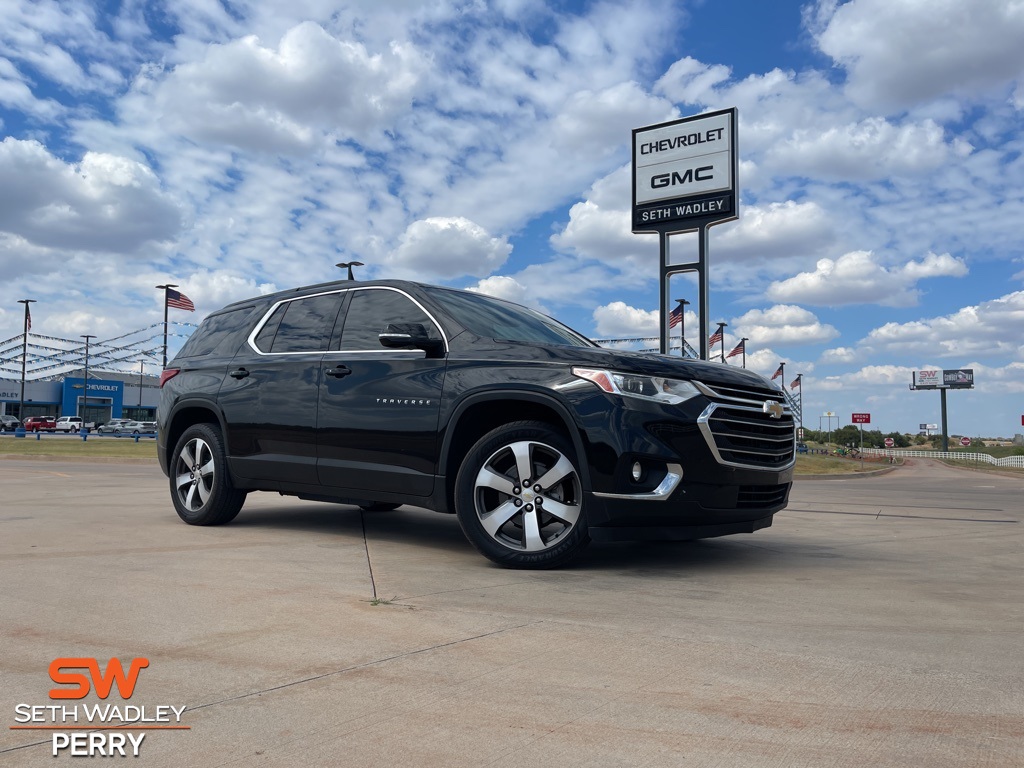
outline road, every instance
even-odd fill
[[[0,765],[53,765],[49,731],[14,729],[18,704],[50,705],[49,662],[60,657],[147,659],[130,704],[184,707],[183,730],[147,730],[138,763],[148,766],[524,766],[928,766],[1024,766],[1024,569],[1021,479],[919,462],[881,477],[840,480],[800,479],[773,527],[754,534],[699,542],[596,545],[573,567],[545,573],[497,569],[470,548],[453,518],[417,510],[362,514],[353,508],[254,494],[235,523],[221,528],[191,528],[177,521],[167,498],[166,481],[155,467],[0,460],[0,709],[9,726],[0,737]]]

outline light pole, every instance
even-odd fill
[[[84,382],[83,404],[82,402],[81,412],[75,413],[82,418],[83,428],[87,420],[88,392],[89,372],[89,351],[90,339],[97,336],[90,334],[85,334],[81,336],[86,340],[85,353]]]
[[[162,289],[164,293],[163,340],[163,347],[162,370],[166,368],[167,364],[168,310],[168,301],[167,290],[178,287],[177,284],[166,284],[154,286],[158,289]]]
[[[679,306],[681,334],[681,357],[686,357],[685,326],[685,307],[691,303],[685,299],[675,299]]]
[[[28,333],[31,326],[31,318],[29,306],[32,303],[36,303],[36,300],[24,299],[17,302],[24,304],[23,346],[20,394],[18,418],[23,429],[25,419],[23,410],[24,406],[24,395],[26,372],[27,348]]]
[[[139,389],[139,393],[138,404],[140,411],[141,416],[142,398],[142,393],[144,370],[144,360],[140,360]]]

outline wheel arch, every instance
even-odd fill
[[[181,401],[174,406],[167,420],[165,431],[165,437],[168,454],[173,451],[182,434],[190,427],[199,423],[207,423],[217,427],[226,442],[226,425],[222,414],[212,401],[204,399],[190,399]]]
[[[444,495],[448,512],[454,510],[454,490],[458,468],[471,448],[481,437],[502,424],[525,420],[539,421],[549,424],[565,436],[572,443],[579,465],[580,478],[585,491],[591,488],[589,465],[580,427],[567,407],[553,397],[529,390],[502,390],[471,395],[459,403],[453,411],[448,427],[445,431],[440,453],[438,471],[445,483]]]

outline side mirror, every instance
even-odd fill
[[[384,332],[380,333],[378,338],[382,346],[392,349],[422,349],[429,355],[439,352],[443,349],[443,342],[439,339],[430,338],[426,329],[421,323],[406,323],[402,324],[389,324]]]

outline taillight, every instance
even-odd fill
[[[180,372],[180,369],[166,369],[162,371],[159,384],[161,389],[164,385],[164,384],[175,376]]]

